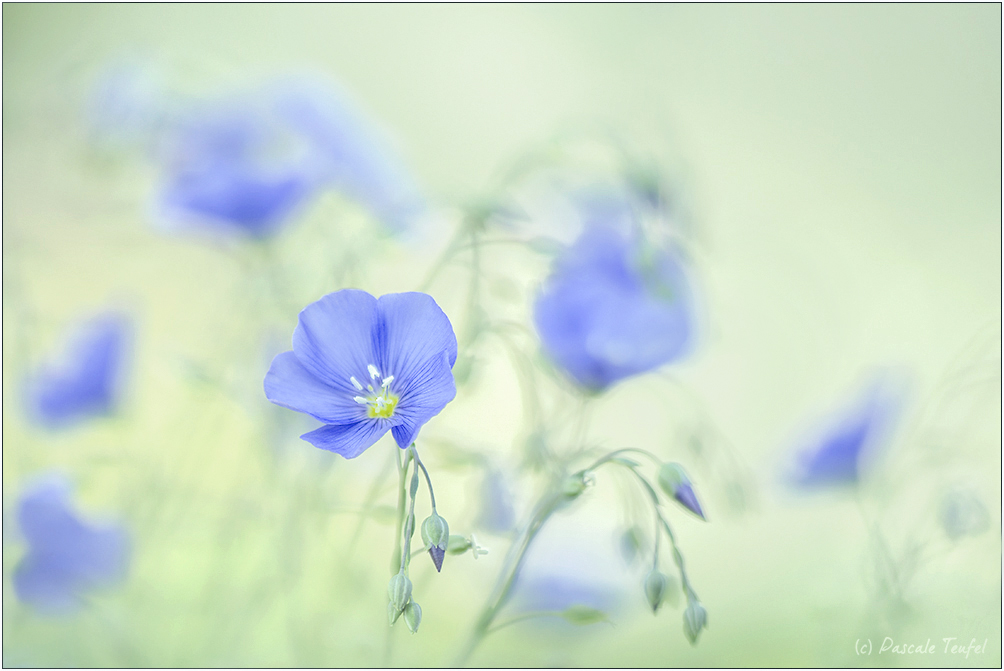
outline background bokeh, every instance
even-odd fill
[[[995,666],[1001,663],[1001,329],[1001,9],[999,5],[534,6],[530,5],[6,5],[3,9],[3,648],[4,666],[448,666],[498,572],[509,538],[479,520],[485,473],[463,457],[475,452],[507,474],[517,517],[526,515],[532,493],[514,471],[525,433],[518,382],[503,346],[484,345],[471,383],[424,431],[423,456],[435,476],[440,509],[457,533],[475,532],[489,555],[448,558],[442,574],[417,564],[413,578],[425,613],[419,634],[386,627],[385,586],[394,525],[378,513],[395,502],[393,475],[360,519],[373,480],[390,473],[390,437],[351,462],[298,440],[311,423],[264,400],[261,382],[272,354],[287,348],[299,308],[345,285],[380,293],[417,290],[450,236],[457,209],[492,193],[509,165],[561,134],[600,128],[615,134],[675,183],[691,230],[703,338],[693,354],[665,371],[625,381],[590,406],[589,438],[610,448],[634,444],[688,465],[711,522],[677,515],[677,536],[710,618],[695,648],[682,636],[678,611],[648,612],[637,575],[617,553],[618,489],[601,480],[582,504],[558,515],[536,549],[546,563],[623,597],[605,624],[515,624],[488,638],[470,661],[475,666]],[[337,82],[401,155],[437,215],[398,235],[387,234],[366,212],[330,193],[315,200],[267,247],[165,231],[152,225],[149,205],[157,174],[143,159],[95,142],[86,109],[109,63],[141,63],[179,94],[207,98],[301,71]],[[119,520],[132,531],[129,576],[72,616],[46,616],[19,602],[9,580],[25,551],[14,518],[17,498],[34,476],[54,470],[67,474],[86,516]],[[135,316],[134,338],[124,400],[117,414],[59,432],[36,427],[24,411],[23,377],[59,347],[72,324],[110,306]],[[781,477],[793,451],[878,369],[904,372],[909,381],[901,419],[869,479],[852,492],[791,493]],[[529,325],[530,301],[547,272],[546,258],[486,247],[483,262],[500,277],[484,300]],[[987,529],[958,539],[944,530],[938,502],[960,490],[990,511]],[[454,264],[428,289],[459,328],[467,295],[465,267]],[[936,655],[877,655],[883,638],[937,646]],[[941,652],[943,638],[990,640],[985,652],[966,658]],[[901,598],[891,607],[882,577],[891,575]],[[856,641],[875,640],[875,655],[855,655]]]

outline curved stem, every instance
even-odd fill
[[[416,462],[421,469],[425,477],[427,484],[430,496],[432,512],[436,514],[436,504],[433,487],[430,475],[424,464],[419,457],[415,443],[412,443],[410,448]]]
[[[468,641],[458,658],[455,666],[464,666],[472,653],[491,630],[491,626],[510,593],[525,558],[526,553],[540,529],[557,507],[561,500],[561,494],[550,491],[540,502],[535,513],[515,544],[511,548],[507,556],[505,567],[495,588],[483,607]]]

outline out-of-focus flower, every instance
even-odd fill
[[[692,340],[694,315],[689,283],[680,261],[669,251],[652,246],[639,236],[611,226],[592,225],[557,259],[555,268],[535,303],[534,318],[545,352],[582,386],[595,390],[601,390],[626,377],[651,370],[684,356]]]
[[[402,450],[414,441],[421,427],[455,397],[456,391],[451,369],[457,358],[457,341],[449,320],[430,295],[415,292],[384,295],[378,299],[362,290],[346,289],[328,295],[302,310],[293,337],[293,350],[276,356],[264,380],[265,394],[273,403],[308,414],[327,425],[300,436],[314,445],[349,458],[355,458],[390,430]]]
[[[187,223],[229,228],[258,239],[273,235],[311,198],[324,189],[336,189],[365,206],[394,231],[405,227],[412,218],[424,211],[424,201],[407,171],[373,127],[351,106],[346,97],[309,82],[294,80],[268,86],[252,95],[203,104],[182,115],[164,137],[160,159],[165,169],[158,199],[158,216],[170,224]]]
[[[851,407],[840,413],[837,417],[808,448],[798,455],[792,479],[795,484],[809,488],[835,485],[852,485],[858,482],[866,465],[886,440],[894,422],[899,413],[902,391],[892,378],[884,378],[873,383]]]
[[[990,513],[980,498],[971,491],[963,489],[956,489],[945,495],[941,502],[940,511],[940,522],[947,536],[954,541],[966,536],[975,536],[987,530],[990,525]]]
[[[40,423],[51,428],[65,427],[92,416],[109,414],[115,409],[119,398],[131,332],[130,324],[122,314],[106,313],[92,318],[83,324],[72,334],[61,355],[40,366],[26,381],[26,401],[30,415]]]
[[[507,484],[503,472],[497,468],[490,466],[486,468],[479,491],[480,503],[480,512],[476,523],[478,527],[494,533],[502,533],[511,530],[515,522],[515,513],[512,494]]]
[[[70,504],[70,485],[61,476],[51,476],[26,491],[19,501],[17,515],[18,526],[29,548],[14,572],[13,582],[18,599],[44,612],[52,613],[73,611],[82,605],[82,597],[88,590],[110,585],[124,577],[129,557],[129,541],[124,529],[115,525],[101,526],[87,523],[78,518]]]

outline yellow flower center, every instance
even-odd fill
[[[399,400],[399,396],[390,391],[390,384],[395,379],[393,375],[381,378],[381,385],[379,389],[374,389],[373,382],[382,376],[373,364],[369,364],[367,368],[372,382],[365,387],[353,376],[350,380],[355,388],[361,392],[368,391],[368,394],[355,396],[354,400],[359,404],[367,406],[367,417],[372,418],[388,418],[392,417]]]

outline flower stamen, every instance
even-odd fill
[[[399,397],[390,391],[390,385],[394,378],[393,374],[381,379],[381,385],[379,391],[374,388],[373,384],[365,385],[370,394],[354,396],[353,400],[358,404],[367,406],[367,415],[371,418],[391,418],[397,405]],[[371,380],[375,380],[381,377],[377,368],[371,363],[367,367]],[[354,376],[349,379],[357,389],[363,392],[363,387]]]

